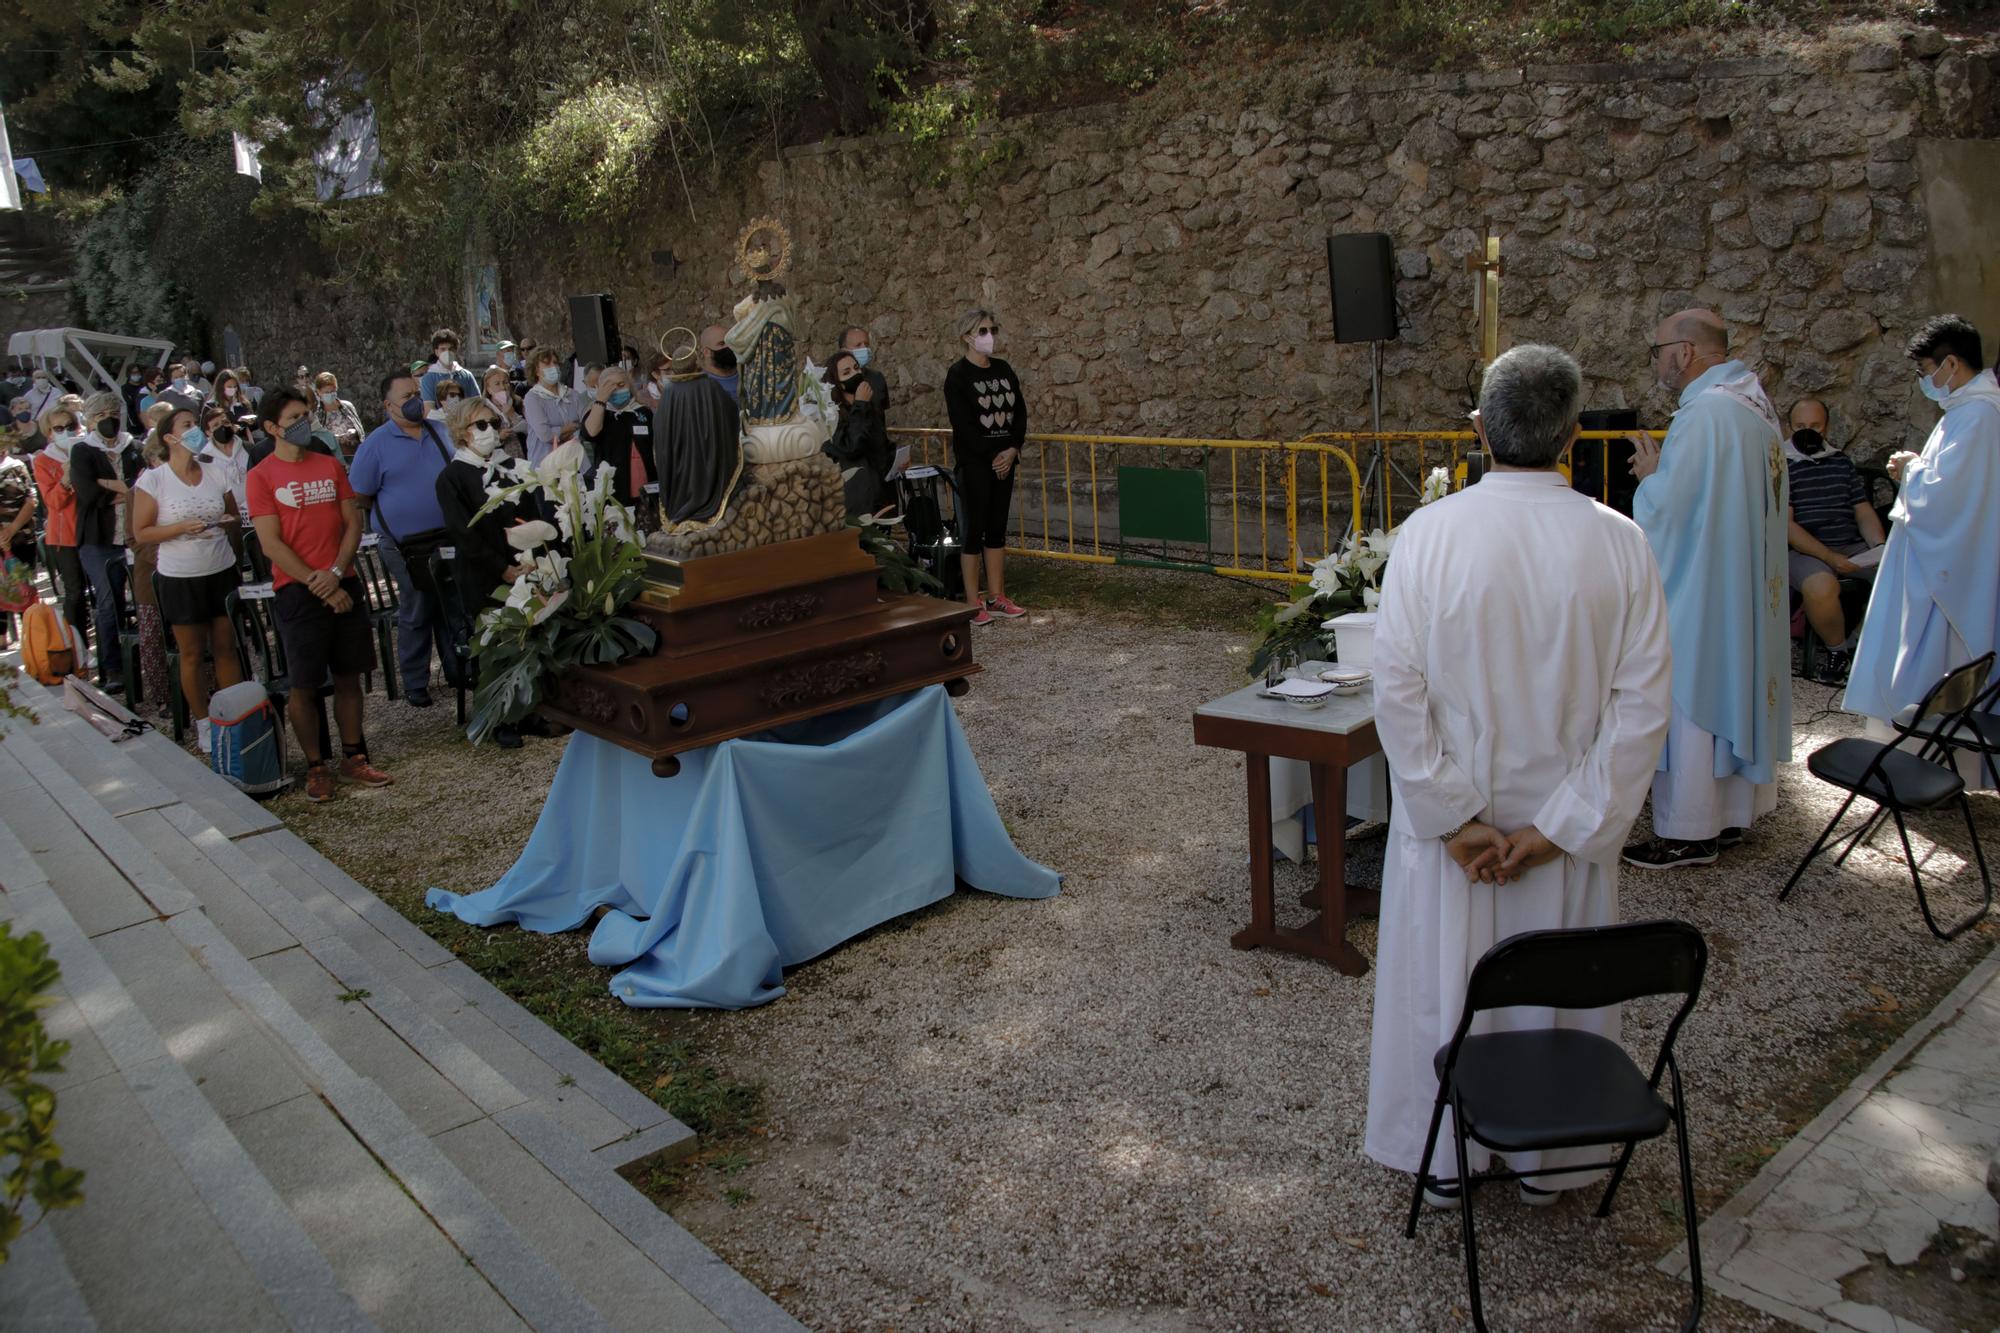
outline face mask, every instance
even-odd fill
[[[609,398],[610,405],[615,408],[622,408],[631,402],[632,395],[628,390],[620,389],[613,392]]]
[[[188,379],[184,376],[180,376],[175,378],[172,382],[174,388],[180,390],[185,390],[188,386]]]
[[[436,361],[438,365],[448,370],[454,366],[454,355],[448,348],[436,352]]]
[[[224,386],[223,391],[223,397],[230,399],[234,399],[237,395],[238,391],[237,386],[232,384]]]
[[[33,380],[33,385],[36,391],[43,391],[49,389],[49,382],[45,377],[36,376]]]
[[[619,364],[620,368],[628,372],[633,368],[633,364],[629,358],[621,360]]]
[[[1949,388],[1941,387],[1934,382],[1934,375],[1926,375],[1919,372],[1917,386],[1925,397],[1936,403],[1942,403],[1952,392]],[[1943,366],[1939,365],[1939,372],[1943,371]]]
[[[482,458],[490,456],[498,447],[499,439],[498,433],[491,424],[482,423],[472,427],[469,436],[469,448]]]
[[[539,377],[542,384],[552,388],[559,382],[560,374],[560,368],[556,366],[545,366],[540,370]]]
[[[990,356],[994,350],[995,340],[993,333],[975,335],[973,342],[973,349],[982,356]]]
[[[208,442],[207,438],[202,430],[197,426],[190,426],[180,438],[181,445],[192,453],[199,452]]]
[[[727,375],[734,372],[737,366],[737,358],[733,350],[725,346],[715,350],[712,356],[713,363],[717,371],[723,375]]]
[[[509,391],[505,389],[499,389],[489,395],[490,400],[498,407],[504,408],[508,405],[510,397]]]
[[[14,421],[25,423],[32,421],[32,413],[26,410],[18,411],[14,414]]]
[[[863,377],[859,374],[840,380],[840,386],[843,391],[851,395],[856,391],[863,381]]]
[[[227,447],[233,445],[235,441],[235,430],[225,427],[219,427],[211,438],[216,445]]]
[[[460,400],[461,395],[453,394],[442,395],[438,398],[437,403],[440,410],[446,410],[454,403]]]
[[[500,356],[500,364],[505,368],[512,369],[516,362],[516,356],[511,352],[503,351]]]
[[[97,430],[101,437],[107,440],[112,440],[117,437],[120,428],[117,419],[108,418],[98,423]]]
[[[1803,428],[1793,433],[1793,443],[1800,453],[1807,455],[1818,454],[1825,446],[1825,441],[1821,431],[1809,428]]]
[[[871,350],[868,346],[864,345],[851,349],[851,353],[857,365],[864,369],[870,364],[871,356]]]
[[[324,390],[319,392],[318,396],[323,405],[330,407],[337,406],[339,399],[337,391],[331,390]]]
[[[311,424],[309,418],[301,417],[290,426],[285,428],[282,433],[286,442],[300,448],[305,447],[311,440]]]
[[[128,383],[135,385],[141,383],[141,376],[136,374],[128,376]]]
[[[420,396],[413,395],[402,403],[399,409],[400,414],[405,421],[413,423],[421,422],[424,418],[424,406]]]

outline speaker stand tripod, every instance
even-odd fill
[[[1361,490],[1361,507],[1355,516],[1358,526],[1364,513],[1372,513],[1375,527],[1386,530],[1389,525],[1388,490],[1398,476],[1418,494],[1421,490],[1389,456],[1382,438],[1382,342],[1370,341],[1371,403],[1372,431],[1376,437],[1362,477]]]

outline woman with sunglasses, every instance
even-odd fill
[[[542,517],[528,505],[516,500],[482,515],[490,490],[533,478],[529,466],[504,452],[505,424],[495,407],[484,395],[468,399],[460,396],[447,412],[444,424],[454,446],[453,455],[435,481],[435,492],[454,551],[451,573],[464,615],[473,622],[524,572],[505,534],[515,524]],[[510,725],[495,728],[492,739],[505,749],[522,746],[520,729]]]
[[[960,317],[957,330],[966,351],[946,372],[943,390],[951,430],[959,498],[961,558],[965,601],[976,609],[974,626],[990,625],[995,615],[1016,619],[1026,613],[1005,594],[1003,559],[1014,473],[1026,432],[1026,409],[1020,381],[1009,363],[992,355],[1000,323],[989,309],[977,306]],[[988,597],[981,599],[979,578],[983,564]]]

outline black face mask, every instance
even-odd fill
[[[107,440],[115,439],[120,429],[118,421],[112,418],[108,418],[98,423],[97,430],[101,437]]]
[[[233,443],[236,435],[232,429],[224,427],[218,427],[210,438],[216,443],[226,445]]]
[[[843,391],[850,395],[854,394],[863,381],[863,376],[857,375],[840,380],[840,386]]]
[[[718,372],[725,374],[735,371],[737,364],[737,358],[733,350],[725,346],[714,351],[712,355],[713,364]]]
[[[1821,432],[1810,428],[1805,428],[1794,432],[1793,443],[1800,453],[1807,455],[1817,454],[1826,447],[1825,440]]]

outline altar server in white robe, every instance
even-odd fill
[[[1437,1089],[1432,1058],[1458,1024],[1472,966],[1491,945],[1522,931],[1615,923],[1619,851],[1645,799],[1670,714],[1670,656],[1667,609],[1653,554],[1636,524],[1570,488],[1554,464],[1576,434],[1581,378],[1576,362],[1556,348],[1530,345],[1511,349],[1487,368],[1475,423],[1495,465],[1477,485],[1420,509],[1405,522],[1387,569],[1374,646],[1376,726],[1390,769],[1394,800],[1385,850],[1365,1151],[1390,1168],[1416,1172]],[[1562,1025],[1618,1038],[1619,1013],[1512,1010],[1483,1016],[1477,1032]],[[1590,1150],[1510,1160],[1518,1171],[1593,1159]],[[1455,1176],[1448,1119],[1433,1176]],[[1587,1183],[1580,1175],[1538,1178],[1542,1191]],[[1489,1156],[1475,1146],[1470,1162],[1482,1170]]]
[[[1649,351],[1658,382],[1680,396],[1664,442],[1635,434],[1633,515],[1649,539],[1665,586],[1674,659],[1673,716],[1652,791],[1654,840],[1626,848],[1624,862],[1649,870],[1714,863],[1721,848],[1735,846],[1755,819],[1776,809],[1776,765],[1791,758],[1787,468],[1778,418],[1755,374],[1728,354],[1725,326],[1712,311],[1690,309],[1661,322]]]
[[[1913,705],[1949,670],[2000,647],[2000,384],[1984,365],[1979,331],[1958,315],[1943,315],[1926,322],[1911,339],[1906,351],[1918,368],[1917,387],[1944,410],[1920,453],[1899,452],[1888,461],[1901,486],[1890,517],[1892,524],[1850,674],[1843,707],[1871,719],[1870,734],[1890,738],[1889,720]],[[1993,775],[1973,754],[1960,755],[1960,769],[1970,785],[1992,787]]]

